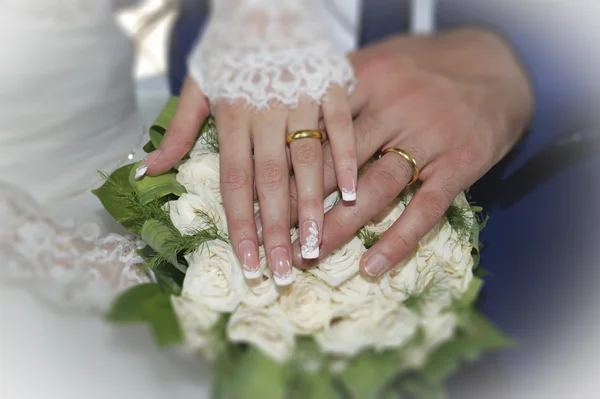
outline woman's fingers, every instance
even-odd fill
[[[303,138],[292,141],[289,145],[297,193],[299,236],[301,244],[301,251],[303,259],[314,259],[319,257],[322,226],[323,222],[323,162],[321,140],[314,138]],[[312,102],[301,102],[297,108],[289,113],[288,120],[288,134],[303,130],[318,129],[319,106]]]
[[[153,176],[163,173],[171,169],[175,163],[181,160],[192,147],[197,137],[199,131],[203,123],[208,116],[210,112],[208,101],[191,77],[187,77],[182,90],[181,96],[177,105],[177,109],[163,140],[159,148],[148,155],[144,160],[136,172],[136,177],[139,178],[146,174]]]
[[[222,103],[215,106],[215,119],[219,141],[220,159],[220,171],[221,189],[231,242],[243,267],[244,274],[248,279],[257,278],[261,276],[258,247],[258,240],[254,217],[253,184],[253,169],[252,150],[250,138],[250,122],[248,114],[243,105]]]
[[[327,130],[333,158],[338,185],[344,201],[356,201],[357,173],[357,160],[356,141],[353,129],[352,118],[346,93],[346,89],[336,85],[331,87],[328,93],[327,98],[322,105],[324,122]]]
[[[289,285],[292,281],[292,273],[290,227],[289,168],[288,170],[286,151],[287,111],[273,109],[268,111],[261,111],[253,117],[252,128],[254,147],[254,156],[256,187],[261,211],[260,212],[263,239],[267,260],[273,272],[275,282],[279,285]]]

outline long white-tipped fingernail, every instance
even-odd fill
[[[243,240],[240,244],[238,248],[238,256],[242,263],[243,273],[246,278],[250,280],[259,278],[262,274],[259,261],[257,250],[255,245],[252,241],[248,240]]]
[[[339,186],[342,193],[342,197],[343,201],[348,202],[356,201],[357,196],[356,195],[356,174],[351,171],[344,171],[341,175],[339,181]]]
[[[318,259],[320,251],[319,246],[319,232],[318,228],[317,223],[311,220],[303,222],[301,233],[303,243],[301,247],[301,254],[303,259]]]
[[[160,157],[161,151],[162,150],[157,150],[153,152],[147,155],[148,156],[144,159],[136,170],[135,177],[136,180],[142,178],[146,173],[149,167],[153,165],[158,159]]]
[[[148,169],[148,165],[145,164],[145,162],[141,162],[143,163],[136,169],[135,175],[135,179],[138,180],[142,178],[144,176]]]
[[[273,277],[276,285],[281,286],[285,286],[290,284],[293,282],[292,271],[291,259],[289,253],[285,248],[278,247],[273,249],[271,253],[270,262],[273,272]]]

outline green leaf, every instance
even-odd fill
[[[444,390],[442,383],[431,383],[415,375],[410,375],[401,379],[397,385],[399,389],[398,393],[403,392],[409,395],[410,398],[415,399],[439,399],[443,397]]]
[[[360,355],[348,365],[340,375],[343,382],[351,394],[353,398],[370,399],[375,399],[380,397],[383,393],[387,385],[398,372],[401,365],[398,353],[394,351],[386,351],[384,352],[368,352]]]
[[[428,359],[425,365],[421,370],[421,374],[431,383],[441,383],[457,370],[463,361],[474,361],[487,352],[495,351],[514,346],[513,342],[477,312],[474,311],[467,314],[463,314],[460,320],[462,324],[461,329],[457,337],[446,343],[437,349]]]
[[[186,192],[185,188],[177,181],[175,173],[167,173],[157,176],[145,176],[140,179],[135,179],[135,170],[139,164],[136,164],[136,168],[130,169],[129,184],[135,191],[140,204],[145,205],[155,200],[171,195],[180,196]]]
[[[477,277],[473,277],[464,295],[459,299],[454,302],[454,307],[460,309],[470,309],[476,301],[483,286],[483,280]]]
[[[181,330],[175,313],[170,300],[170,294],[163,292],[157,284],[142,284],[133,287],[123,293],[115,300],[106,316],[107,320],[116,323],[135,323],[146,322],[150,324],[155,340],[160,347],[181,343],[183,339],[183,334]]]
[[[156,220],[150,219],[145,222],[141,230],[140,236],[144,242],[150,246],[153,250],[162,255],[165,256],[168,261],[179,270],[185,274],[186,267],[180,264],[177,258],[177,254],[168,254],[166,250],[166,245],[169,240],[176,240],[180,235],[178,231]]]
[[[286,399],[286,380],[285,365],[280,364],[261,354],[258,350],[251,347],[244,349],[238,345],[230,345],[227,349],[218,359],[215,368],[212,398],[217,399]]]
[[[155,149],[159,147],[163,139],[165,133],[175,113],[179,99],[178,97],[171,97],[166,103],[162,110],[153,123],[150,128],[149,133],[150,138],[150,142]]]
[[[122,167],[113,172],[110,176],[106,176],[106,181],[102,186],[92,192],[101,202],[104,207],[113,218],[118,222],[122,224],[127,228],[131,226],[121,222],[124,220],[131,219],[135,214],[134,204],[132,200],[135,191],[129,182],[129,176],[134,166],[133,163]]]

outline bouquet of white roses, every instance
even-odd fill
[[[182,344],[215,362],[213,393],[214,399],[353,398],[399,398],[404,396],[437,397],[443,393],[443,382],[462,360],[473,360],[486,351],[501,349],[511,343],[474,309],[482,282],[476,270],[479,259],[480,209],[470,206],[464,194],[460,195],[437,226],[421,241],[415,250],[389,273],[377,279],[367,280],[358,273],[360,257],[401,214],[412,197],[413,189],[406,189],[393,204],[357,233],[356,237],[313,269],[302,271],[294,269],[292,285],[284,287],[277,286],[261,252],[261,276],[248,281],[228,240],[227,227],[219,186],[219,155],[214,123],[210,117],[202,128],[195,146],[175,170],[160,176],[135,179],[135,164],[125,166],[106,177],[106,183],[95,192],[110,214],[128,230],[139,235],[147,245],[140,253],[155,278],[155,283],[133,287],[116,299],[107,317],[114,322],[145,322],[150,324],[158,345]],[[150,130],[150,141],[144,148],[148,153],[158,146],[174,112],[178,98],[172,98]],[[339,200],[336,192],[325,200],[325,213]],[[296,229],[291,229],[291,240],[297,235]]]

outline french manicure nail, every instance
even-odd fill
[[[270,263],[273,271],[273,275],[276,285],[280,286],[284,286],[288,285],[292,283],[292,276],[291,259],[289,254],[286,249],[281,247],[277,247],[271,251]]]
[[[386,268],[388,264],[388,260],[385,256],[379,253],[375,253],[368,257],[365,263],[365,270],[368,275],[372,277],[378,277]]]
[[[149,167],[153,165],[157,160],[158,159],[160,154],[160,150],[157,150],[150,154],[144,159],[136,170],[135,175],[135,179],[138,180],[142,178],[146,173]]]
[[[144,160],[136,170],[135,173],[135,179],[138,180],[142,178],[145,174],[148,168],[148,165],[145,164],[145,162]]]
[[[319,257],[320,250],[319,247],[319,234],[318,227],[317,223],[311,220],[307,220],[302,225],[301,234],[303,245],[302,243],[301,250],[302,258],[307,259],[315,259]]]
[[[340,173],[339,186],[342,193],[342,197],[343,201],[350,202],[356,200],[356,181],[357,177],[356,174],[349,170]]]
[[[260,267],[259,259],[256,247],[254,243],[249,240],[244,240],[239,244],[238,249],[238,256],[242,263],[243,272],[246,279],[255,279],[259,278],[262,274]]]

